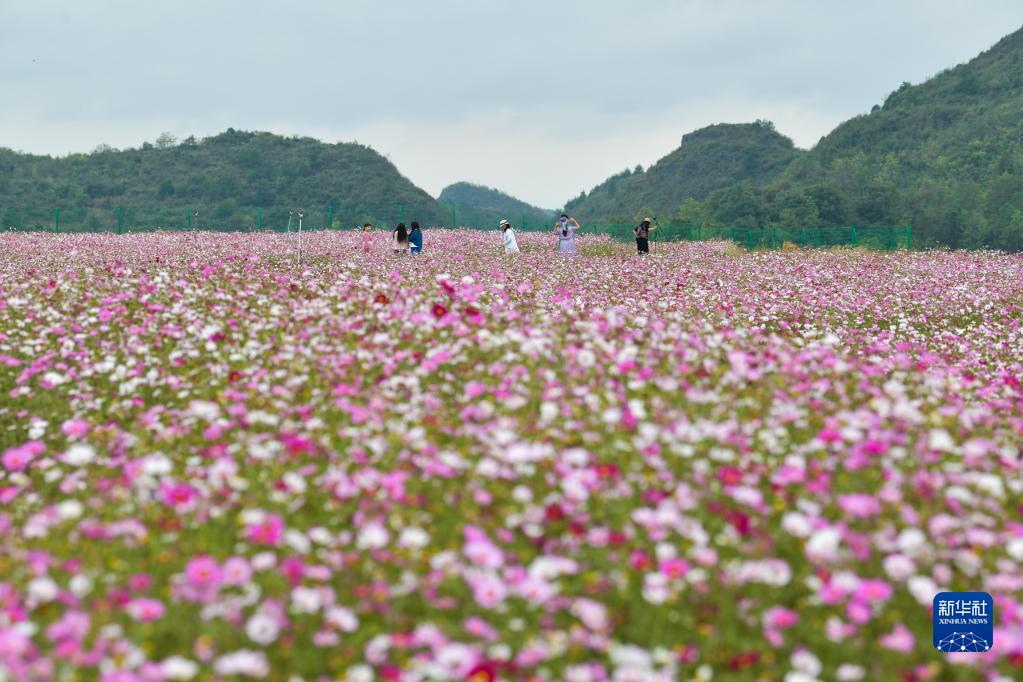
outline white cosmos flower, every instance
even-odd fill
[[[813,532],[810,536],[806,544],[806,552],[812,558],[821,559],[827,561],[834,561],[838,556],[838,552],[841,540],[841,535],[839,529],[828,527]]]
[[[52,601],[58,596],[59,590],[58,586],[52,579],[47,576],[40,576],[30,581],[28,585],[28,594],[37,602],[43,603]]]
[[[360,530],[357,540],[357,547],[364,549],[380,549],[387,545],[390,535],[386,528],[380,524],[374,522],[367,525]]]
[[[86,444],[79,443],[73,445],[64,453],[63,460],[66,464],[73,466],[83,466],[91,462],[95,459],[96,453],[94,448]]]
[[[163,661],[161,668],[165,677],[170,680],[189,680],[195,677],[199,670],[198,664],[193,661],[177,656],[173,656]]]
[[[321,596],[318,590],[306,587],[296,587],[291,594],[293,612],[299,613],[310,614],[319,611],[322,606],[322,601]]]
[[[76,597],[82,597],[89,593],[93,586],[92,580],[87,576],[83,574],[77,574],[69,580],[69,589]]]
[[[861,666],[847,663],[839,666],[836,671],[836,679],[842,682],[854,682],[863,679],[865,675],[865,669]]]
[[[82,515],[84,508],[81,502],[74,499],[65,500],[57,505],[57,512],[61,519],[68,520],[77,518]]]
[[[279,627],[276,620],[265,614],[261,613],[257,613],[248,619],[245,628],[247,636],[256,643],[264,646],[272,643],[277,639],[279,632]]]
[[[240,650],[222,656],[215,661],[214,668],[217,673],[224,676],[235,675],[259,678],[269,675],[269,666],[264,653],[247,650]]]
[[[796,537],[807,538],[813,531],[813,527],[808,518],[804,515],[800,513],[791,511],[785,513],[782,518],[781,523],[782,528],[790,534]]]
[[[411,549],[420,549],[426,546],[429,541],[429,534],[423,529],[416,527],[408,527],[403,529],[399,537],[398,542],[399,546]]]
[[[348,609],[343,607],[336,606],[328,609],[325,615],[325,621],[334,627],[344,632],[354,632],[358,627],[359,622],[356,615]]]

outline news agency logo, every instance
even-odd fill
[[[933,643],[936,649],[945,653],[983,653],[993,649],[994,605],[991,595],[985,592],[945,592],[937,594],[933,601]]]

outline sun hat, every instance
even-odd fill
[[[499,227],[502,227],[510,224],[507,220],[503,219],[502,219],[499,224]]]
[[[648,223],[653,223],[653,219],[651,218],[645,218],[643,221],[643,222]]]

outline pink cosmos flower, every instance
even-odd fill
[[[915,646],[915,638],[908,628],[904,625],[900,623],[895,626],[891,632],[882,636],[879,641],[883,647],[905,654],[912,652]]]
[[[472,576],[468,581],[470,588],[477,603],[484,608],[493,608],[502,603],[505,599],[508,593],[507,588],[502,580],[490,574],[481,574]]]
[[[62,615],[60,619],[50,625],[46,631],[47,637],[54,642],[60,642],[66,640],[71,640],[77,642],[84,640],[90,629],[90,618],[88,614],[78,611],[68,611]]]
[[[829,444],[839,442],[842,440],[841,433],[836,429],[832,427],[826,427],[818,433],[817,438],[824,443]]]
[[[868,579],[860,582],[853,594],[853,600],[866,604],[870,604],[887,601],[892,596],[893,590],[890,584],[882,580],[872,579]]]
[[[277,546],[281,541],[284,531],[285,526],[283,518],[277,514],[267,514],[265,518],[261,521],[248,526],[246,530],[246,539],[252,542],[272,546]]]
[[[485,621],[481,618],[473,615],[465,620],[464,625],[466,632],[475,637],[489,641],[496,641],[500,638],[498,632]]]
[[[690,571],[690,566],[688,562],[680,558],[670,558],[660,562],[659,570],[663,574],[670,578],[674,579],[683,578]]]
[[[141,598],[130,601],[126,606],[126,610],[135,620],[145,623],[150,623],[162,618],[165,612],[164,604],[161,601],[149,598]]]
[[[215,586],[221,582],[222,578],[222,570],[216,561],[211,557],[204,555],[195,557],[188,562],[185,572],[186,577],[192,585],[200,587]]]
[[[169,506],[178,509],[187,507],[194,499],[196,495],[196,489],[187,484],[181,482],[172,484],[162,484],[160,488],[162,501]]]
[[[235,557],[227,558],[222,567],[222,578],[224,583],[228,585],[238,586],[247,584],[250,580],[253,573],[252,568],[248,560],[243,557]]]
[[[66,421],[62,424],[61,431],[67,436],[73,438],[82,438],[88,433],[90,426],[88,422],[84,420],[75,418]]]
[[[45,446],[39,441],[30,441],[6,450],[0,459],[0,463],[9,471],[16,472],[24,471],[33,459],[45,451]]]
[[[32,458],[25,449],[19,446],[5,451],[2,457],[2,463],[5,469],[14,472],[20,472],[25,470]]]
[[[854,518],[869,518],[877,515],[881,513],[882,509],[880,502],[874,496],[862,493],[852,493],[838,496],[837,503],[840,508],[845,514]]]
[[[764,613],[763,618],[764,626],[768,628],[779,630],[791,628],[799,622],[799,615],[794,611],[781,607],[773,607]]]

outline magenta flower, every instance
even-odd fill
[[[246,529],[246,539],[254,543],[272,546],[277,546],[281,541],[284,532],[285,524],[283,518],[277,514],[268,514],[260,521],[249,525]]]
[[[763,619],[764,625],[767,628],[778,630],[788,629],[796,625],[799,620],[799,614],[792,610],[781,607],[774,607],[765,612]]]
[[[679,558],[671,558],[660,561],[659,569],[661,573],[670,578],[677,579],[685,577],[690,569],[689,563],[683,559]]]
[[[187,483],[161,484],[161,497],[164,503],[175,508],[185,508],[189,506],[196,496],[196,490]]]

